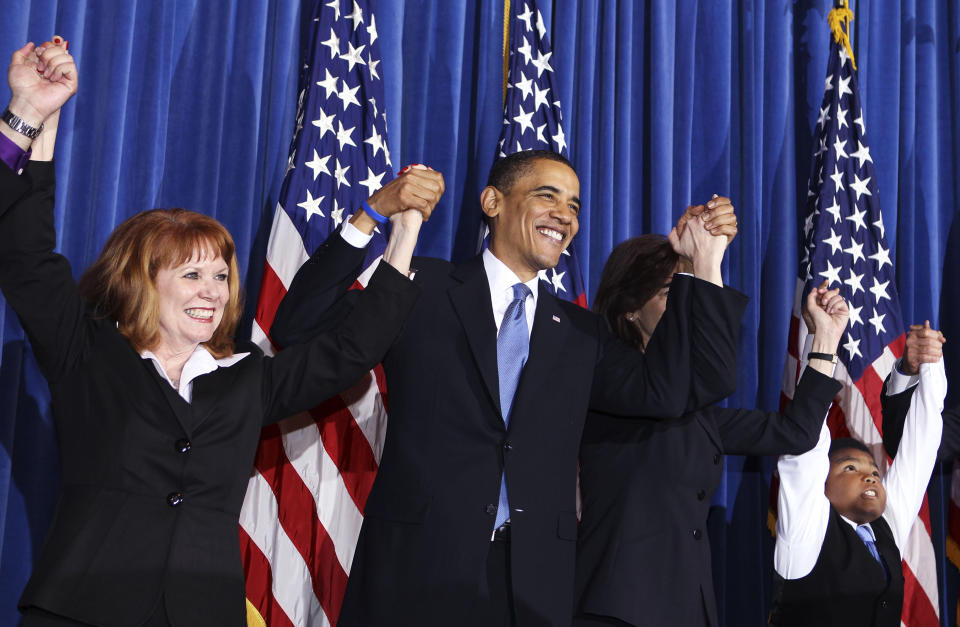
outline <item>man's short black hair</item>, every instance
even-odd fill
[[[828,455],[831,460],[838,451],[850,449],[861,451],[867,453],[872,459],[873,454],[869,447],[860,440],[853,438],[838,438],[832,440]]]
[[[488,176],[487,186],[492,186],[504,194],[509,193],[513,185],[530,170],[534,161],[542,159],[556,161],[566,165],[575,171],[573,165],[564,157],[558,153],[547,150],[527,150],[508,155],[495,161]]]

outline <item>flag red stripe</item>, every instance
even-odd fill
[[[800,319],[794,315],[791,315],[787,349],[788,354],[799,360],[799,327]]]
[[[269,331],[274,320],[277,309],[286,292],[284,285],[269,263],[265,263],[255,319],[265,334],[269,337]]]
[[[855,384],[857,388],[861,393],[863,400],[871,415],[878,433],[882,433],[882,411],[880,399],[883,385],[883,380],[877,373],[872,364],[865,369],[861,377]]]
[[[306,563],[311,576],[314,593],[331,623],[335,625],[335,619],[339,614],[346,586],[347,576],[338,559],[333,541],[319,520],[313,496],[285,455],[279,426],[271,425],[263,430],[254,465],[267,482],[276,497],[278,506],[278,518],[281,526]]]
[[[899,359],[902,355],[905,349],[906,334],[904,333],[894,340],[887,345],[896,358]]]
[[[838,403],[834,403],[829,410],[827,418],[827,424],[830,431],[832,439],[844,438],[848,438],[852,437],[847,424],[845,415],[842,408]]]
[[[362,514],[378,467],[377,461],[366,437],[356,422],[353,415],[340,396],[328,400],[310,411],[319,430],[324,448],[339,470],[344,484],[348,493]]]
[[[389,410],[388,399],[388,394],[385,373],[381,364],[378,364],[374,369],[374,373],[379,391],[385,410]]]
[[[903,560],[902,565],[905,580],[904,587],[904,604],[901,617],[904,623],[910,627],[939,627],[940,623],[935,610],[926,594],[907,562]]]
[[[927,494],[924,494],[924,496],[921,507],[918,515],[926,528],[927,535],[932,538],[932,528],[930,518],[928,498]]]
[[[239,540],[242,559],[245,574],[246,598],[257,610],[269,627],[293,627],[293,623],[276,601],[271,592],[272,588],[272,572],[269,560],[241,526],[239,530]]]

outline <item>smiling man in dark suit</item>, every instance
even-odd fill
[[[664,316],[644,355],[616,340],[600,317],[555,297],[539,285],[538,272],[555,266],[578,229],[580,181],[568,160],[552,152],[528,151],[495,162],[480,200],[491,230],[490,249],[459,266],[437,259],[415,258],[413,266],[423,293],[384,362],[390,397],[390,419],[379,472],[368,501],[339,625],[371,627],[386,625],[570,625],[573,607],[573,570],[577,525],[575,495],[578,449],[588,407],[616,414],[673,417],[729,395],[735,385],[739,321],[747,299],[722,285],[719,268],[728,239],[712,236],[699,218],[671,240],[694,260],[694,274],[674,278]],[[300,270],[277,314],[271,336],[282,345],[316,334],[353,297],[349,292],[334,304],[329,293],[311,289],[325,277],[338,276],[344,293],[362,268],[363,249],[375,224],[365,208],[339,233],[333,234]],[[368,199],[371,214],[395,212],[398,201],[414,208],[435,184],[428,176],[404,181],[406,173]]]

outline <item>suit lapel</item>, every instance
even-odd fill
[[[192,382],[193,387],[192,394],[192,425],[195,430],[206,420],[219,402],[224,402],[224,398],[215,391],[231,390],[242,366],[238,362],[232,366],[226,367],[220,367],[213,371],[196,377]]]
[[[472,354],[487,390],[502,419],[502,411],[499,400],[499,380],[496,349],[496,325],[493,317],[490,290],[481,257],[477,256],[455,269],[451,276],[461,283],[449,289],[449,296],[455,311],[464,329]]]
[[[181,428],[188,438],[192,438],[193,435],[192,430],[191,406],[182,398],[160,374],[151,359],[139,359],[143,365],[149,372],[148,377],[152,379],[169,405]]]
[[[529,355],[521,375],[514,402],[514,407],[526,390],[538,390],[550,385],[550,375],[555,368],[570,328],[570,322],[562,308],[559,300],[540,284],[534,322],[530,342]]]

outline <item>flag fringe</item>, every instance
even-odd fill
[[[843,7],[836,7],[829,12],[828,17],[828,23],[831,29],[835,41],[843,45],[849,56],[853,69],[856,70],[857,68],[849,37],[849,23],[855,19],[853,11],[849,9],[848,0],[844,0]]]
[[[246,607],[247,623],[248,627],[266,627],[266,623],[264,619],[253,604],[251,603],[249,599],[246,599]]]

